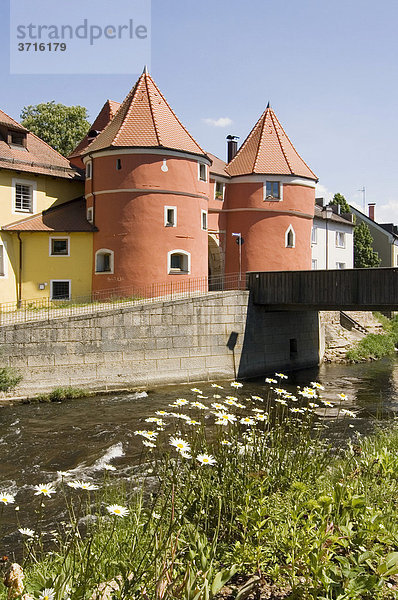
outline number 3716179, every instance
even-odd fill
[[[48,43],[40,42],[42,43],[34,42],[35,43],[29,42],[18,43],[18,51],[47,52],[45,51],[52,52],[60,51],[62,52],[66,51],[67,47],[66,43],[62,42],[46,42]]]

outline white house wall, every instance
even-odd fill
[[[311,243],[312,253],[313,269],[338,269],[339,265],[345,264],[344,268],[353,268],[353,227],[337,221],[314,218],[314,227],[316,230],[316,241]],[[336,232],[341,232],[345,234],[345,248],[337,247],[336,240]]]

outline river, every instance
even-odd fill
[[[66,402],[8,406],[0,407],[0,453],[0,491],[16,495],[16,504],[4,507],[3,522],[9,535],[3,538],[6,548],[0,548],[0,553],[10,552],[10,544],[15,535],[18,520],[21,525],[30,526],[25,520],[30,512],[29,507],[35,499],[32,486],[42,483],[56,482],[59,477],[56,471],[70,471],[75,479],[88,479],[94,481],[103,477],[103,465],[109,463],[116,467],[118,475],[130,476],[131,469],[139,460],[143,448],[141,440],[134,433],[137,429],[149,428],[144,419],[160,409],[170,410],[169,405],[179,397],[196,400],[196,395],[190,388],[198,387],[208,399],[202,401],[210,403],[215,392],[224,397],[229,394],[244,397],[251,394],[264,395],[268,386],[263,378],[244,383],[243,388],[237,391],[230,387],[230,382],[219,382],[223,390],[213,388],[210,383],[192,384],[157,388],[146,395],[134,394],[116,394],[75,400]],[[398,414],[398,359],[394,357],[371,363],[352,365],[328,364],[316,369],[297,371],[282,386],[294,390],[296,385],[303,386],[316,380],[325,387],[323,398],[335,403],[339,393],[344,392],[347,396],[344,406],[355,411],[357,418],[350,432],[357,430],[363,433],[370,432],[376,419],[390,419]],[[20,506],[20,511],[15,511],[15,505]]]

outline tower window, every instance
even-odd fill
[[[190,253],[183,250],[174,250],[168,253],[168,274],[188,274],[190,271]]]
[[[203,163],[198,163],[199,173],[199,180],[205,182],[207,181],[207,166]]]
[[[295,233],[291,225],[290,225],[288,229],[285,234],[285,247],[290,248],[294,248],[295,246]]]
[[[95,261],[95,270],[96,274],[101,273],[113,273],[114,269],[114,255],[113,251],[106,249],[101,249],[96,252]]]
[[[266,181],[265,200],[280,200],[281,196],[280,194],[281,188],[280,182],[278,181]]]
[[[92,161],[88,161],[86,164],[86,177],[87,179],[91,179],[92,175]]]
[[[176,227],[177,223],[177,208],[175,207],[169,206],[165,206],[164,209],[164,225],[167,227]]]
[[[202,230],[208,231],[207,230],[207,212],[204,210],[202,210],[201,213],[201,226]]]
[[[117,170],[121,170],[122,166],[121,161],[122,160],[118,158],[116,161],[116,168]]]

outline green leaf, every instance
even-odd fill
[[[386,576],[394,575],[398,573],[398,552],[393,552],[386,556],[384,561],[379,564],[378,571],[381,575]]]
[[[231,579],[238,569],[238,565],[234,565],[229,569],[225,569],[217,573],[214,578],[211,588],[212,595],[216,595],[225,584]]]

